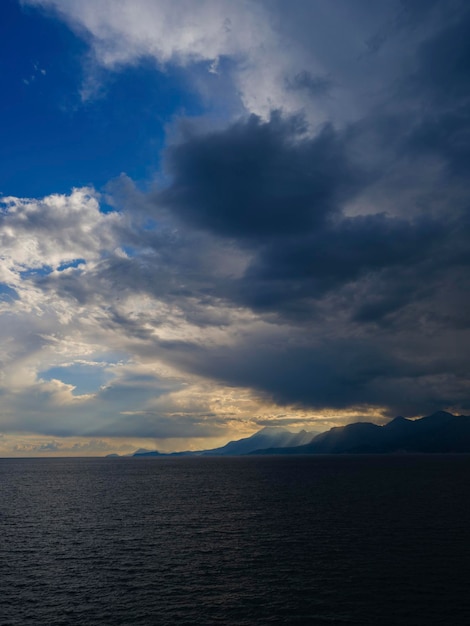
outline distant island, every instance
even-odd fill
[[[302,430],[296,433],[277,427],[266,427],[249,437],[227,443],[225,446],[209,450],[168,453],[140,449],[130,456],[138,457],[207,456],[270,455],[355,454],[416,453],[470,453],[470,416],[456,415],[443,411],[439,411],[430,415],[413,420],[398,416],[382,426],[367,422],[359,422],[340,427],[335,427],[323,433]],[[119,456],[114,454],[107,456],[112,457]]]

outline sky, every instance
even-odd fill
[[[414,417],[440,410],[469,413],[470,331],[470,5],[460,0],[3,0],[0,4],[0,137],[0,456],[126,454],[138,448],[166,451],[210,448],[250,434],[268,425],[319,431],[360,419],[382,424],[395,415]]]

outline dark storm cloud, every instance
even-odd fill
[[[470,408],[467,385],[468,373],[468,360],[461,355],[450,354],[443,358],[441,354],[446,342],[439,344],[424,337],[416,338],[411,328],[400,333],[384,333],[366,334],[356,327],[357,336],[340,336],[344,329],[332,329],[325,325],[321,328],[304,327],[300,333],[290,328],[283,333],[264,336],[247,336],[231,349],[187,345],[176,342],[160,344],[159,349],[171,361],[185,369],[236,385],[251,387],[275,402],[320,410],[326,408],[343,409],[354,407],[384,407],[390,416],[398,414],[415,415],[421,411],[432,412],[442,405],[460,407],[463,412]]]
[[[398,271],[422,260],[442,237],[441,224],[427,220],[407,221],[378,214],[343,219],[303,236],[281,240],[277,238],[269,243],[251,264],[243,280],[238,283],[240,290],[236,295],[246,304],[263,309],[263,301],[269,293],[266,305],[283,309],[283,304],[302,299],[319,299],[325,294],[357,281],[366,276],[393,268]]]
[[[159,195],[158,201],[169,207],[174,214],[195,225],[225,236],[246,239],[263,239],[278,234],[298,234],[317,227],[338,212],[342,202],[354,195],[364,183],[364,175],[348,158],[342,138],[328,124],[313,138],[304,137],[305,128],[300,117],[283,118],[274,113],[268,123],[263,123],[256,115],[234,124],[226,130],[191,137],[183,143],[170,148],[167,155],[167,169],[173,180],[171,185]]]
[[[418,71],[412,75],[407,87],[408,94],[422,104],[422,113],[409,137],[407,145],[409,150],[419,154],[428,153],[445,159],[451,174],[466,177],[470,163],[470,10],[467,6],[466,10],[456,12],[455,19],[443,30],[422,44],[418,56]]]
[[[382,375],[403,372],[403,363],[382,351],[380,346],[375,346],[353,339],[340,341],[336,340],[312,342],[307,336],[304,346],[298,344],[299,340],[293,332],[290,338],[291,344],[287,349],[284,344],[285,336],[269,338],[269,342],[259,341],[256,346],[249,341],[241,342],[232,355],[227,355],[223,349],[207,350],[201,347],[198,351],[182,349],[175,343],[170,346],[161,345],[163,349],[170,347],[176,361],[194,367],[191,361],[196,360],[203,373],[212,377],[225,379],[242,386],[254,386],[261,391],[267,391],[274,400],[281,403],[288,402],[305,406],[342,408],[366,402],[364,387]]]
[[[418,71],[412,76],[417,94],[423,99],[431,97],[436,105],[448,104],[453,108],[463,96],[465,100],[469,92],[470,64],[470,43],[469,39],[470,19],[470,10],[467,3],[461,3],[459,9],[456,9],[450,22],[441,30],[422,43],[418,51]]]
[[[371,183],[378,185],[387,180],[387,171],[371,170],[366,174],[355,161],[354,151],[364,124],[338,132],[328,127],[313,138],[299,136],[299,121],[276,116],[266,123],[253,118],[212,134],[192,137],[171,150],[169,158],[174,182],[160,195],[159,200],[178,217],[218,235],[229,237],[249,250],[252,260],[241,278],[212,283],[207,293],[258,310],[264,310],[280,316],[296,310],[303,310],[329,292],[355,285],[363,300],[351,300],[351,315],[363,320],[381,317],[415,299],[424,276],[432,278],[436,272],[468,261],[465,233],[469,225],[464,213],[451,216],[447,205],[439,215],[425,214],[415,201],[405,218],[382,213],[352,216],[344,215],[344,207]],[[379,297],[360,288],[360,282],[379,276],[390,285],[389,293],[381,285]],[[374,118],[370,125],[377,134],[377,142],[390,132],[388,116]],[[406,139],[396,144],[396,162],[406,149]],[[397,284],[397,272],[409,290],[407,295]],[[426,168],[426,155],[422,163],[415,162],[416,172]],[[415,189],[416,194],[429,194],[429,188]],[[405,163],[402,168],[404,176],[409,165]],[[431,292],[437,286],[430,284],[428,288]],[[400,189],[395,192],[399,203]],[[377,162],[384,160],[378,153]]]
[[[468,161],[470,153],[470,12],[457,2],[442,27],[438,22],[410,58],[410,71],[391,87],[385,107],[376,107],[365,118],[340,130],[327,126],[313,137],[305,135],[298,119],[285,119],[277,115],[265,123],[254,117],[218,132],[190,137],[168,152],[168,170],[173,182],[157,199],[180,220],[236,242],[249,251],[252,259],[242,276],[218,285],[213,292],[236,305],[247,306],[270,319],[287,324],[286,332],[272,338],[249,336],[230,349],[193,348],[175,343],[162,348],[182,367],[239,385],[251,386],[282,403],[297,403],[310,407],[387,406],[389,411],[410,414],[456,405],[468,410],[468,322],[470,318]],[[431,14],[432,10],[417,2],[401,21],[409,28]],[[348,203],[362,201],[369,203],[368,215],[348,214]],[[309,76],[300,73],[297,88],[306,88]],[[388,212],[382,211],[382,198],[387,200]]]
[[[169,309],[127,319],[110,305],[107,323],[146,343],[135,349],[144,357],[152,354],[190,373],[253,389],[282,404],[295,404],[313,408],[384,407],[389,414],[411,415],[446,408],[469,411],[470,331],[470,232],[468,171],[470,150],[470,11],[461,3],[452,3],[453,12],[415,2],[402,23],[413,29],[421,18],[429,20],[427,37],[408,53],[406,71],[384,91],[382,107],[375,104],[360,120],[336,128],[328,124],[312,133],[299,118],[274,114],[266,122],[253,115],[222,130],[189,134],[166,152],[167,187],[136,202],[134,214],[158,220],[159,228],[122,232],[122,243],[134,249],[126,257],[111,254],[86,272],[87,284],[75,282],[73,273],[38,279],[41,285],[83,302],[90,298],[116,296],[117,287],[124,298],[142,292],[161,301],[196,328],[231,327],[230,311],[249,310],[256,313],[255,321],[234,326],[229,345],[195,339],[164,341],[158,335],[159,324],[165,324]],[[293,75],[291,88],[308,89],[315,76],[301,72]],[[387,30],[373,55],[380,55],[402,26],[395,24]],[[432,23],[432,17],[446,13],[446,20]],[[245,260],[239,265],[232,260],[238,255]],[[227,268],[220,270],[226,252]],[[213,317],[220,306],[220,318]]]

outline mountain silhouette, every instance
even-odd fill
[[[139,450],[132,455],[138,457],[189,456],[229,456],[253,454],[341,454],[410,452],[423,453],[470,453],[470,416],[456,415],[443,411],[440,411],[413,421],[399,416],[382,426],[367,422],[359,422],[333,428],[328,431],[320,433],[302,431],[294,433],[282,428],[274,427],[266,427],[249,437],[229,442],[220,448],[198,451],[186,451],[168,454],[155,451]]]
[[[268,448],[287,448],[293,446],[300,446],[310,442],[318,433],[314,431],[308,432],[304,430],[294,433],[285,429],[277,427],[266,427],[247,438],[232,441],[221,447],[213,449],[194,452],[195,451],[186,451],[167,454],[156,451],[140,450],[136,451],[132,456],[137,457],[183,456],[231,456],[248,454],[256,450],[262,450]]]
[[[274,427],[266,427],[251,436],[240,440],[232,441],[222,447],[202,452],[203,456],[220,455],[241,455],[248,454],[256,450],[277,447],[285,448],[295,446],[300,446],[310,442],[318,433],[316,432],[308,432],[304,430],[294,433],[282,428]]]
[[[440,453],[457,452],[470,452],[470,416],[457,416],[444,411],[440,411],[413,421],[400,416],[383,426],[365,422],[354,423],[341,427],[336,427],[318,435],[309,444],[287,448],[276,447],[255,451],[255,454],[323,454],[413,452],[423,453],[428,452]]]

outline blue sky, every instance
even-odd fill
[[[382,423],[394,415],[418,416],[440,409],[468,413],[469,328],[468,214],[470,11],[460,0],[399,1],[251,0],[241,3],[230,0],[5,0],[0,7],[0,68],[2,76],[0,167],[0,455],[36,455],[51,443],[58,454],[129,452],[138,447],[172,450],[210,447],[251,433],[266,424],[316,430],[360,419]]]
[[[124,171],[137,182],[145,184],[159,167],[159,155],[164,142],[164,127],[174,114],[196,115],[202,111],[200,97],[186,89],[178,72],[168,72],[158,68],[152,59],[139,59],[135,66],[100,75],[100,84],[95,94],[84,102],[80,94],[86,77],[87,44],[62,22],[52,18],[40,8],[22,7],[15,1],[7,0],[2,7],[0,54],[4,93],[0,106],[3,140],[1,146],[2,177],[0,187],[4,195],[43,196],[52,193],[68,193],[71,188],[91,185],[100,188]]]

